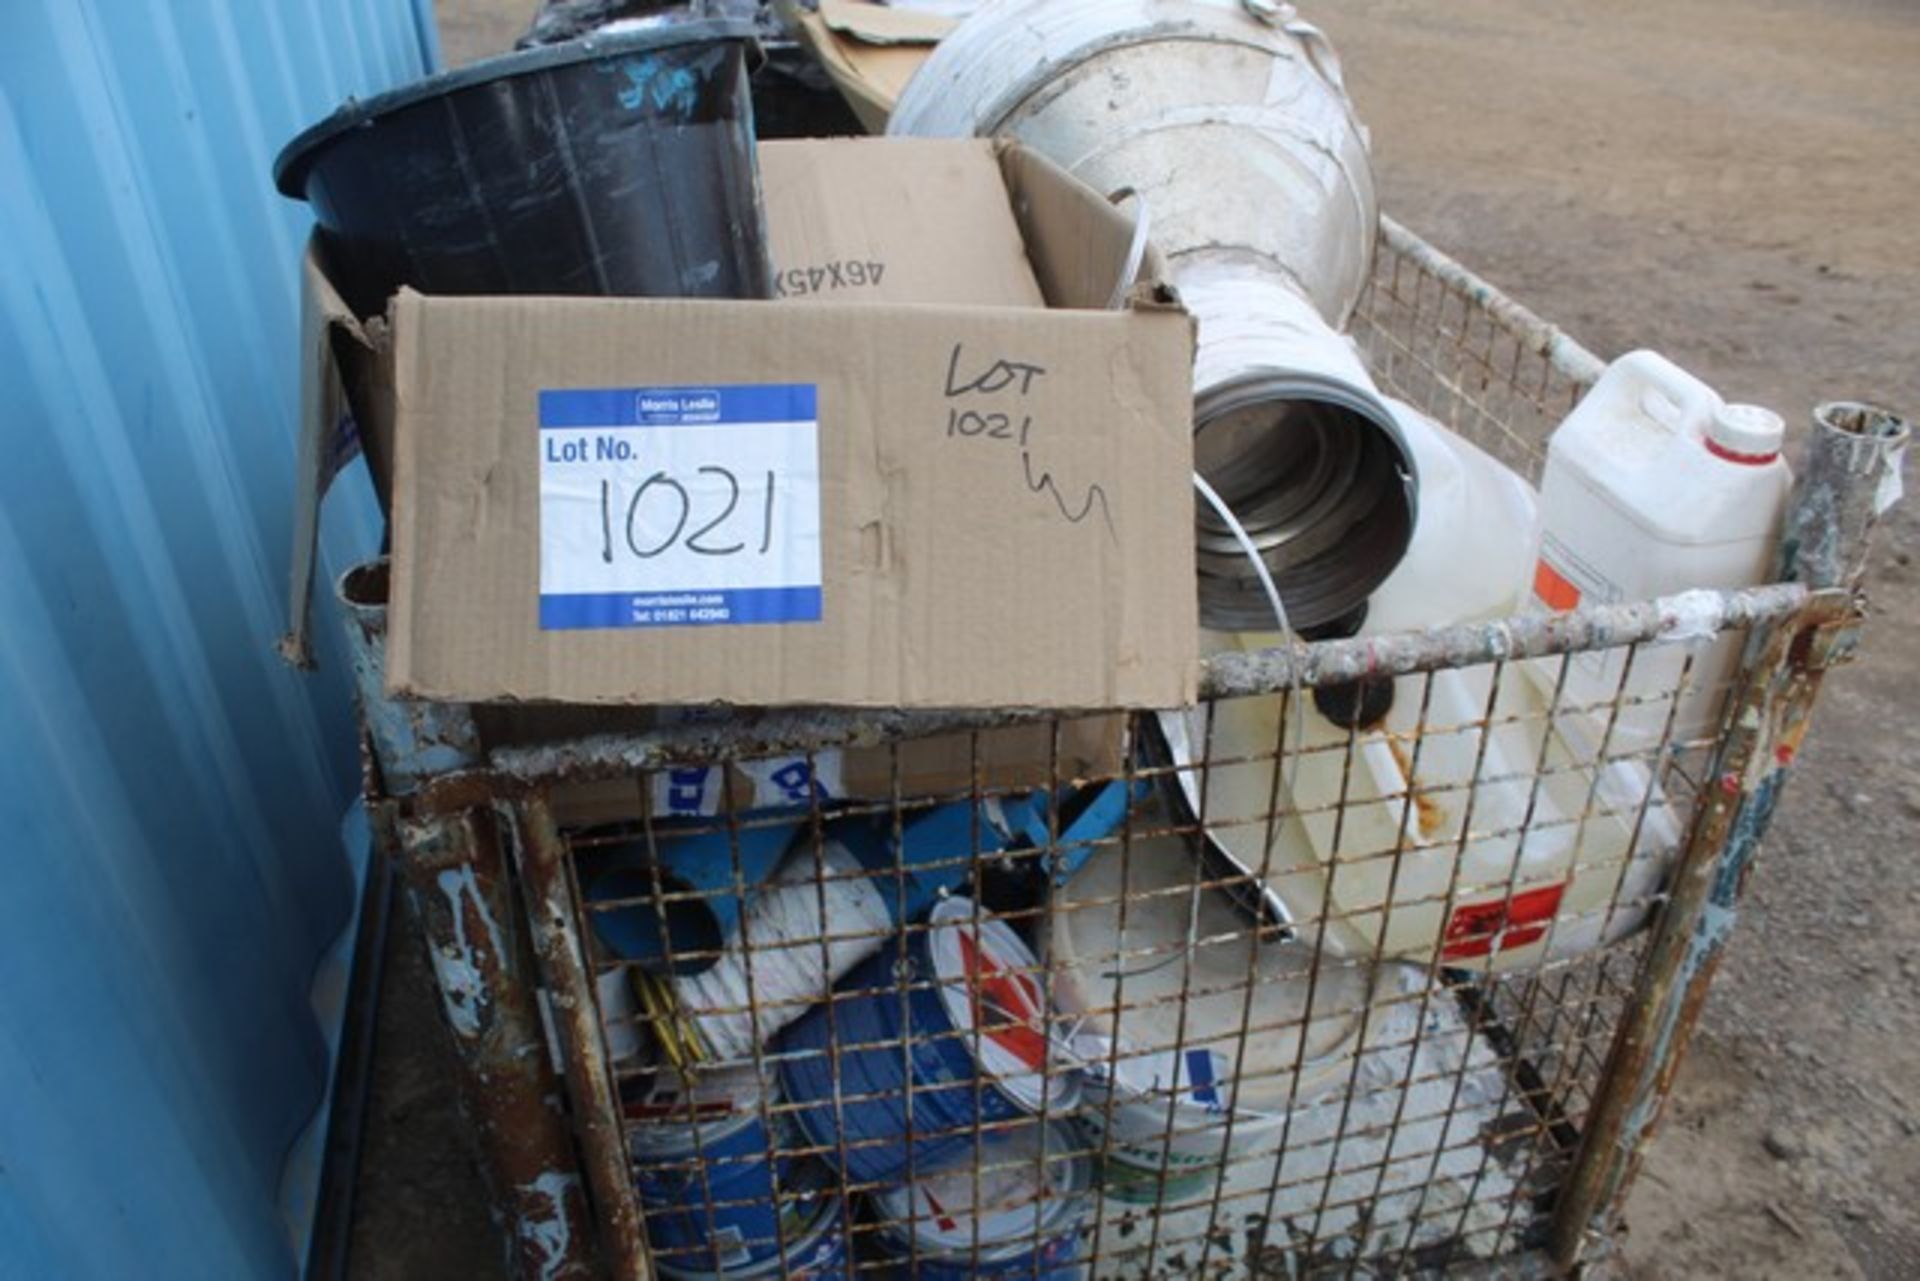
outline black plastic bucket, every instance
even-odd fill
[[[341,108],[288,143],[274,163],[277,188],[312,205],[346,302],[362,315],[377,314],[400,285],[439,294],[557,294],[759,298],[771,293],[748,82],[752,28],[742,24],[703,22],[659,26],[516,53],[436,76]]]

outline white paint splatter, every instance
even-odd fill
[[[456,1034],[465,1040],[479,1036],[482,1009],[487,999],[484,983],[467,955],[451,947],[436,947],[430,953],[448,1022]]]
[[[1718,591],[1694,590],[1673,595],[1666,600],[1667,616],[1662,618],[1662,631],[1653,638],[1653,644],[1688,643],[1710,640],[1717,636],[1722,626],[1725,612],[1721,595]]]
[[[472,867],[442,870],[435,880],[446,899],[452,922],[453,942],[432,948],[431,957],[450,1026],[463,1040],[478,1037],[488,994],[482,971],[467,932],[467,911],[469,903],[483,924],[496,966],[506,957],[499,929],[479,888]]]
[[[517,1237],[540,1254],[540,1281],[552,1281],[561,1275],[571,1249],[571,1228],[566,1209],[567,1198],[581,1185],[578,1176],[549,1170],[519,1190],[523,1200],[544,1196],[549,1208],[547,1214],[540,1217],[522,1216],[516,1227]]]

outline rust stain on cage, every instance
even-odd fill
[[[1408,792],[1416,812],[1416,819],[1421,836],[1430,837],[1447,822],[1447,810],[1417,784],[1413,759],[1403,741],[1404,735],[1388,735],[1387,745],[1408,786]]]
[[[599,1214],[600,1237],[606,1256],[620,1276],[642,1281],[650,1276],[635,1209],[625,1141],[582,940],[576,926],[579,917],[566,876],[566,850],[543,800],[504,808],[508,835],[526,891],[526,912],[554,1018],[569,1052],[565,1057],[566,1078],[574,1109],[575,1129]]]
[[[1650,602],[1589,608],[1566,614],[1523,616],[1498,621],[1214,656],[1206,661],[1201,696],[1209,701],[1345,683],[1367,677],[1392,676],[1666,640],[1708,630],[1748,627],[1789,615],[1806,600],[1806,588],[1785,584],[1733,592],[1694,592]],[[1063,713],[1043,709],[1007,708],[951,712],[813,709],[743,714],[736,718],[627,735],[603,734],[547,744],[503,748],[490,753],[487,768],[444,774],[424,784],[420,805],[444,813],[485,802],[516,786],[625,777],[678,765],[807,753],[834,748],[879,746],[908,739],[1057,720]]]
[[[1606,1233],[1668,1095],[1737,916],[1737,901],[1804,732],[1819,684],[1819,672],[1791,661],[1802,637],[1838,626],[1851,626],[1857,606],[1849,592],[1825,592],[1813,597],[1798,618],[1772,628],[1734,707],[1727,736],[1716,752],[1704,801],[1671,881],[1668,901],[1649,946],[1643,981],[1626,1013],[1606,1063],[1580,1157],[1555,1211],[1554,1256],[1569,1266]]]
[[[1818,406],[1808,452],[1787,519],[1778,568],[1817,590],[1797,616],[1750,636],[1744,665],[1748,674],[1706,775],[1709,785],[1650,949],[1645,977],[1613,1043],[1581,1156],[1555,1212],[1553,1247],[1556,1259],[1570,1264],[1606,1232],[1661,1113],[1737,916],[1737,901],[1805,734],[1825,670],[1852,657],[1864,608],[1860,596],[1873,527],[1899,492],[1900,455],[1912,433],[1907,424],[1884,410],[1850,403]]]

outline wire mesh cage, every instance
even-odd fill
[[[600,1016],[655,1261],[676,1274],[871,1269],[885,1275],[1130,1276],[1403,1271],[1530,1249],[1581,1123],[1635,964],[1634,945],[1680,842],[1690,785],[1653,767],[1665,744],[1638,755],[1567,742],[1579,728],[1551,696],[1561,659],[1538,676],[1496,662],[1389,681],[1404,729],[1386,715],[1294,744],[1315,689],[1212,701],[1168,724],[1107,722],[1117,769],[1088,776],[1056,739],[1023,780],[996,730],[951,745],[951,778],[909,785],[897,744],[860,768],[893,782],[893,797],[836,802],[826,787],[772,806],[752,778],[810,779],[833,766],[815,755],[639,775],[630,786],[634,818],[606,825],[567,812],[608,800],[556,797],[600,980]],[[666,816],[675,801],[718,811],[705,819]]]
[[[1805,605],[1798,588],[1694,594],[1676,645],[1674,607],[1631,604],[1216,654],[1196,707],[1158,714],[688,715],[644,733],[492,752],[489,766],[517,790],[462,801],[499,811],[519,869],[595,1203],[618,1270],[664,1277],[887,1276],[1117,1277],[1399,1275],[1539,1256],[1606,1085],[1618,1024],[1646,981],[1647,937],[1722,777],[1711,775],[1736,674],[1782,658],[1750,638]],[[1547,435],[1600,371],[1592,356],[1389,222],[1354,332],[1383,388],[1534,479]]]

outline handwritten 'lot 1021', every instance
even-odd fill
[[[998,356],[969,362],[963,345],[955,343],[950,353],[942,391],[950,403],[945,436],[950,437],[1016,441],[1023,478],[1030,493],[1049,496],[1062,517],[1072,524],[1081,524],[1097,511],[1109,536],[1117,540],[1111,507],[1103,485],[1092,483],[1070,500],[1051,471],[1036,464],[1029,445],[1034,425],[1033,415],[998,409],[962,407],[969,399],[986,404],[1000,404],[1010,400],[1026,402],[1037,382],[1047,376],[1047,368],[1036,363]]]
[[[943,391],[949,401],[968,396],[991,397],[1010,392],[1014,397],[1023,399],[1029,394],[1036,379],[1046,376],[1046,368],[1029,362],[997,358],[987,361],[979,371],[969,376],[962,375],[963,347],[957,343],[951,352]],[[946,435],[950,437],[979,437],[1002,440],[1016,440],[1023,446],[1027,443],[1033,427],[1032,415],[1022,414],[1017,417],[1005,411],[962,408],[949,408]]]

